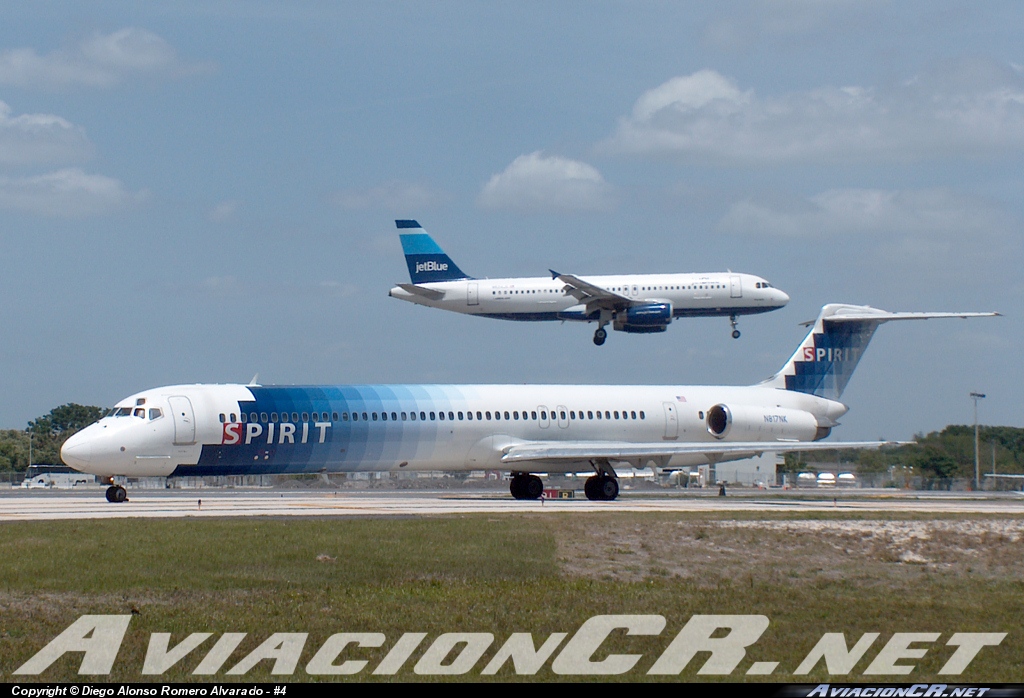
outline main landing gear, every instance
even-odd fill
[[[592,501],[611,501],[617,498],[619,492],[619,488],[615,473],[608,460],[604,458],[591,461],[591,465],[597,473],[585,482],[584,491],[587,498]]]
[[[106,489],[106,498],[108,502],[115,503],[122,503],[127,501],[127,493],[124,487],[117,485],[112,485]]]
[[[733,339],[738,339],[741,335],[740,331],[737,328],[737,322],[736,315],[730,315],[730,322],[732,329],[731,335]]]
[[[619,490],[617,480],[613,477],[605,475],[594,475],[586,480],[584,490],[586,497],[592,501],[611,501],[617,498]]]
[[[604,344],[606,340],[607,336],[607,331],[605,330],[603,325],[599,325],[599,328],[595,332],[594,336],[593,341],[595,345],[600,346]]]
[[[515,499],[522,500],[535,500],[540,498],[543,493],[543,482],[538,476],[525,473],[514,473],[510,483],[510,492]]]

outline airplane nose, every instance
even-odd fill
[[[777,294],[777,299],[781,307],[785,305],[790,301],[790,297],[784,292],[778,289],[774,289]]]
[[[80,434],[75,434],[68,439],[61,448],[60,455],[63,462],[67,465],[78,470],[84,470],[88,465],[91,459],[92,453],[92,447],[91,440],[86,438],[82,438]]]

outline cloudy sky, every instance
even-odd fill
[[[999,310],[1003,319],[892,324],[881,328],[843,399],[851,406],[839,438],[903,438],[973,419],[968,392],[983,391],[982,422],[1024,426],[1024,383],[1019,358],[1024,336],[1024,8],[1017,2],[748,1],[675,2],[204,2],[5,3],[0,16],[0,428],[15,428],[65,402],[110,405],[127,394],[162,384],[201,382],[323,383],[366,382],[753,383],[778,370],[824,302],[864,303],[891,310]],[[742,339],[733,341],[726,319],[683,320],[656,337],[613,333],[604,348],[591,345],[592,326],[506,323],[427,310],[387,298],[391,284],[407,280],[393,219],[417,218],[466,272],[480,277],[542,275],[549,267],[580,274],[734,270],[764,275],[793,297],[787,309],[741,320]]]

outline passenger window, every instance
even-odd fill
[[[454,420],[454,413],[452,412],[448,412],[448,418],[450,421]]]
[[[392,421],[397,421],[397,413],[393,412],[392,411],[391,416]]]
[[[436,419],[435,412],[430,412],[430,420],[433,421]]]
[[[504,418],[505,420],[509,420],[510,418],[510,413],[507,411],[505,411],[504,414]]]
[[[537,412],[535,411],[531,411],[531,419],[536,420],[537,418]]]
[[[364,412],[362,414],[362,420],[364,421],[368,421],[368,413]]]
[[[637,415],[635,411],[631,411],[631,418],[635,420],[637,417]]]
[[[387,421],[388,417],[388,413],[387,412],[383,412],[382,411],[381,416],[382,421]]]
[[[644,411],[640,411],[639,414],[641,420],[645,419],[645,415]]]
[[[377,421],[378,419],[378,413],[376,413],[375,411],[371,413],[372,419],[373,421]]]
[[[336,422],[339,421],[339,416],[337,412],[333,412],[332,415],[332,421]]]
[[[221,423],[225,423],[226,419],[225,420],[225,416],[222,412],[219,415],[219,422]],[[137,416],[141,416],[142,415],[138,415],[139,411],[140,410],[136,410],[136,414]]]
[[[468,411],[466,414],[468,422],[473,420],[473,413],[472,411]]]
[[[230,421],[233,423],[237,421],[236,419],[236,415],[233,413],[231,413],[230,416]]]
[[[460,411],[459,413],[458,411],[458,418],[461,422],[464,418],[464,413]]]
[[[611,419],[611,415],[609,411],[605,411],[605,418],[607,419]]]
[[[593,412],[588,410],[587,413],[587,418],[592,420],[594,418],[593,413]]]
[[[426,420],[426,416],[424,411],[422,411],[419,413],[419,417],[421,421],[425,421]]]
[[[485,413],[486,418],[489,422],[491,419],[491,413],[492,412],[488,411],[486,412]]]
[[[348,413],[346,412],[342,412],[341,415],[342,421],[348,422]]]
[[[403,411],[402,413],[401,411],[401,420],[403,421],[407,421],[407,413]]]
[[[564,421],[565,419],[566,421],[566,413],[565,411],[561,411],[560,414],[560,419]]]
[[[443,421],[445,418],[445,413],[443,412],[439,412],[438,415],[440,420]]]
[[[278,413],[272,411],[271,416],[271,422],[277,422],[278,420]]]

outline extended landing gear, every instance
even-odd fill
[[[513,475],[510,484],[510,492],[515,499],[522,500],[535,500],[540,498],[543,493],[543,482],[539,477],[525,473],[517,473]]]
[[[585,481],[584,491],[587,498],[592,501],[611,501],[617,498],[619,488],[616,478],[605,475],[594,475]]]
[[[127,493],[124,487],[117,485],[112,485],[106,489],[106,498],[108,502],[115,503],[122,503],[127,501]]]
[[[737,328],[737,322],[736,315],[730,315],[730,322],[732,329],[731,335],[733,339],[738,339],[741,335],[740,331]]]
[[[607,336],[607,331],[602,327],[604,326],[599,326],[594,335],[593,341],[595,345],[600,346],[604,344],[606,340]]]

